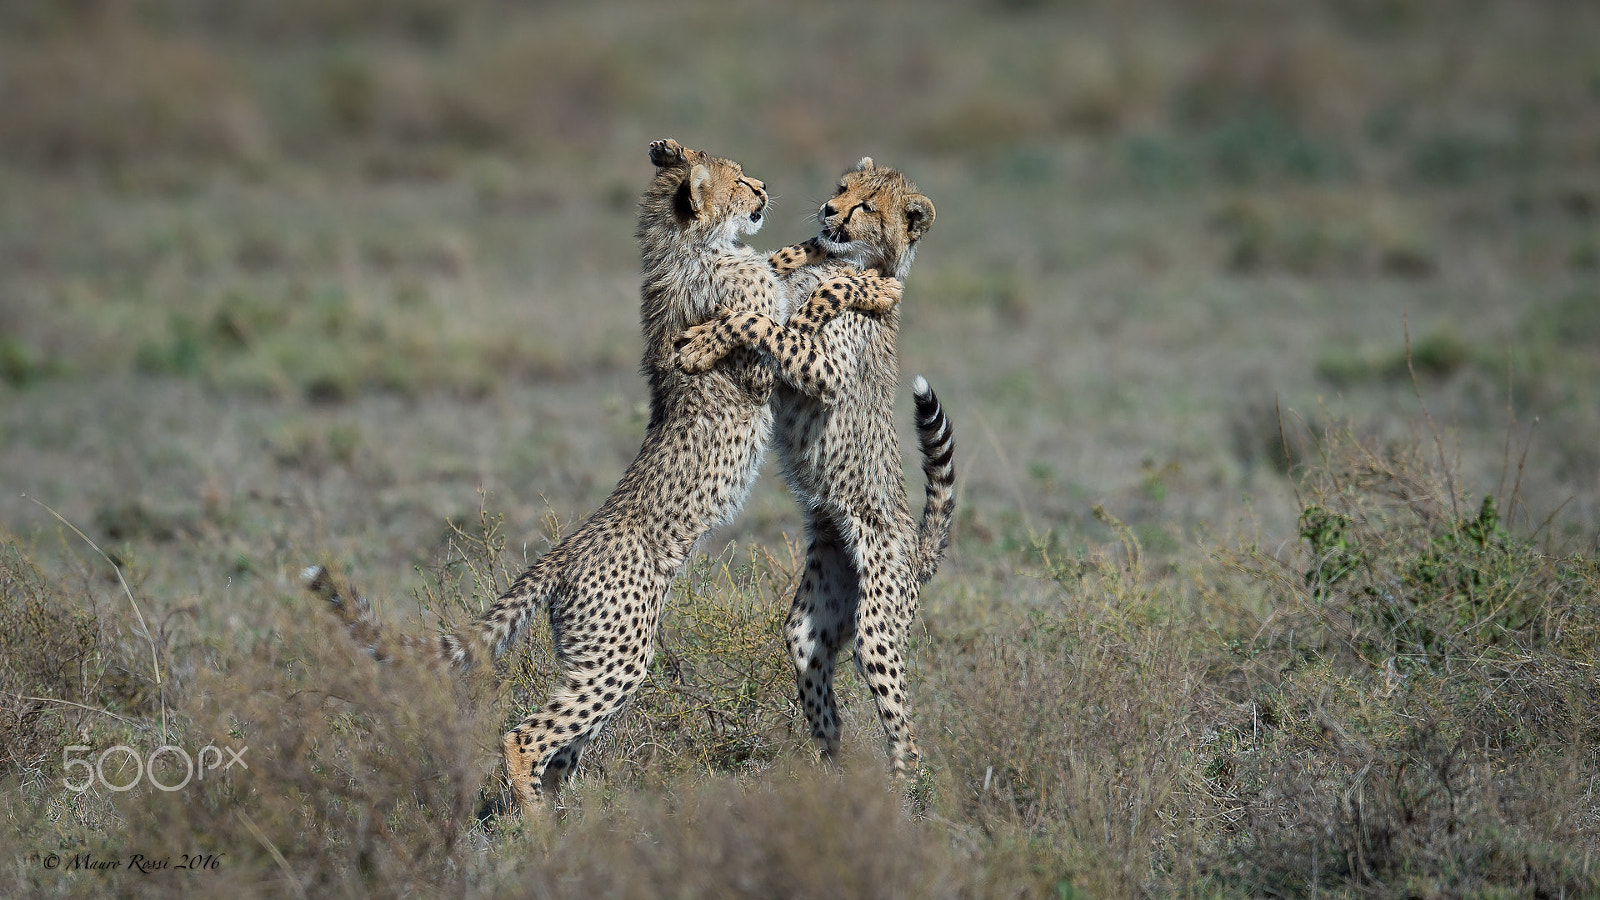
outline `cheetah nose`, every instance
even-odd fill
[[[837,214],[837,211],[831,202],[823,204],[822,211],[824,219],[830,218]]]

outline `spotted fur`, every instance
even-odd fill
[[[790,335],[815,329],[818,355],[800,353],[784,340],[776,323],[752,314],[732,314],[691,329],[680,357],[694,370],[754,347],[762,351],[781,378],[772,398],[777,420],[776,444],[787,483],[807,513],[809,542],[806,565],[787,619],[786,634],[801,703],[818,750],[832,759],[839,751],[839,723],[832,684],[837,653],[854,639],[856,665],[872,693],[887,738],[893,769],[900,776],[918,763],[906,683],[905,636],[917,608],[919,586],[933,576],[947,546],[954,509],[953,432],[938,400],[921,376],[914,381],[919,439],[927,485],[927,501],[920,526],[912,519],[904,485],[892,408],[898,380],[898,308],[847,310],[828,321],[824,298],[814,294],[787,324]],[[819,209],[820,233],[809,242],[774,253],[770,259],[792,296],[806,296],[816,284],[858,269],[891,272],[902,280],[910,269],[917,243],[934,221],[934,206],[904,175],[865,158],[842,177],[837,193]]]
[[[641,317],[645,348],[641,367],[650,387],[650,419],[640,451],[602,507],[523,573],[465,635],[393,642],[421,649],[424,656],[469,668],[485,650],[496,656],[519,634],[540,604],[547,604],[563,678],[550,701],[504,735],[502,746],[509,783],[525,816],[540,809],[540,799],[577,765],[585,746],[636,690],[649,669],[658,619],[674,578],[702,536],[737,513],[756,475],[771,432],[770,398],[775,376],[755,350],[740,349],[714,370],[687,374],[677,363],[675,343],[686,327],[705,321],[716,309],[780,316],[785,296],[770,262],[738,241],[763,223],[768,201],[763,183],[745,175],[738,164],[664,140],[649,146],[656,172],[641,201],[638,231],[643,270]],[[367,605],[321,569],[309,571],[311,586],[341,617],[354,637],[381,657],[393,654]],[[899,286],[894,280],[851,274],[826,282],[822,287],[876,310],[898,298]]]

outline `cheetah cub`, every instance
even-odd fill
[[[771,431],[769,400],[776,378],[754,350],[740,350],[715,370],[689,374],[677,365],[674,343],[685,329],[704,320],[720,307],[778,317],[785,296],[771,264],[738,240],[762,225],[769,200],[763,183],[745,175],[739,165],[665,140],[650,144],[649,156],[657,170],[641,201],[637,234],[642,254],[643,371],[649,384],[651,414],[642,446],[609,498],[597,511],[521,575],[467,634],[393,641],[460,668],[471,668],[482,651],[497,655],[516,638],[540,603],[547,603],[562,677],[552,699],[505,735],[502,744],[508,780],[524,816],[538,814],[540,799],[576,767],[584,747],[640,685],[650,665],[657,622],[673,580],[702,536],[737,513],[758,471]],[[818,309],[889,309],[899,300],[899,282],[849,271],[817,284]],[[340,615],[352,635],[380,659],[391,654],[369,606],[352,593],[347,600],[325,567],[307,570],[308,586]]]
[[[855,639],[855,665],[872,693],[886,736],[894,774],[902,776],[919,761],[910,720],[904,653],[905,634],[916,612],[919,586],[933,576],[947,546],[954,509],[953,434],[939,402],[922,377],[915,378],[914,391],[927,497],[920,526],[911,518],[891,406],[898,381],[898,307],[881,313],[848,310],[829,320],[835,310],[813,296],[784,328],[758,313],[729,312],[689,330],[680,355],[685,371],[698,372],[751,347],[761,349],[782,379],[772,398],[777,418],[776,444],[786,482],[806,512],[809,541],[806,565],[786,622],[786,637],[810,734],[826,759],[837,758],[840,728],[832,684],[837,653]],[[809,242],[774,253],[771,259],[793,297],[856,267],[907,276],[918,242],[934,221],[934,205],[901,173],[865,158],[841,177],[836,194],[819,209],[820,233]],[[812,334],[816,350],[795,345],[798,333]]]

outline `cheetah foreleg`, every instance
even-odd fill
[[[828,254],[815,237],[805,242],[780,249],[769,256],[768,261],[775,275],[780,277],[787,276],[803,266],[821,263],[827,259]]]
[[[787,320],[784,328],[803,336],[813,335],[847,308],[868,313],[880,313],[888,311],[900,302],[903,288],[899,281],[891,277],[883,277],[873,268],[859,273],[850,269],[823,282]]]
[[[760,313],[723,311],[710,320],[687,330],[683,336],[689,342],[680,349],[680,365],[691,374],[706,371],[733,349],[746,346],[760,349],[776,364],[779,375],[796,388],[829,404],[842,392],[844,374],[851,368],[841,351],[832,347],[820,329],[847,309],[877,313],[891,308],[900,301],[901,285],[896,279],[879,277],[871,270],[861,274],[843,274],[824,280],[784,327]]]

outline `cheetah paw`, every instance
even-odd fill
[[[684,160],[685,148],[675,140],[670,138],[651,142],[649,146],[649,158],[654,165],[659,168],[682,164]]]
[[[876,270],[870,269],[864,274],[875,279],[878,290],[875,294],[870,292],[863,307],[872,311],[879,312],[887,311],[900,303],[903,295],[903,284],[897,278],[882,276],[878,276]]]
[[[709,370],[728,350],[717,338],[718,329],[732,313],[722,307],[711,319],[687,329],[675,343],[678,353],[679,365],[688,374],[697,374]]]
[[[900,303],[903,292],[903,284],[895,278],[880,276],[875,268],[859,272],[852,271],[840,277],[828,285],[847,298],[844,306],[864,312],[873,313],[885,312]]]
[[[698,374],[707,371],[724,355],[714,335],[708,332],[693,336],[679,351],[679,365],[687,374]],[[709,327],[707,326],[697,326],[689,332]]]

